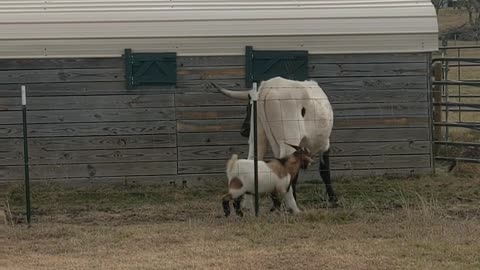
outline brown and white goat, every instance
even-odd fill
[[[295,149],[295,152],[281,159],[274,159],[268,162],[258,161],[258,190],[259,194],[266,193],[283,195],[287,208],[296,213],[300,212],[294,198],[291,186],[291,179],[298,175],[300,169],[306,169],[313,161],[308,150],[304,148],[288,144]],[[228,162],[226,170],[228,181],[228,193],[222,197],[224,213],[227,218],[230,214],[230,201],[233,200],[233,204],[236,211],[237,215],[243,216],[240,202],[245,194],[254,195],[254,160],[246,159],[239,159],[235,153]]]

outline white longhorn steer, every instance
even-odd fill
[[[259,87],[257,104],[258,112],[257,124],[258,130],[258,159],[263,160],[269,144],[276,158],[283,158],[295,151],[285,143],[306,147],[311,151],[312,155],[320,154],[321,158],[319,172],[325,184],[330,203],[336,205],[337,198],[332,186],[330,177],[329,158],[330,140],[333,124],[333,111],[327,96],[315,81],[297,81],[285,79],[281,77],[276,77],[266,81],[262,81]],[[212,83],[220,92],[231,98],[249,100],[249,91],[231,91]],[[253,142],[250,138],[249,159],[253,159]],[[297,176],[292,181],[293,194],[296,199],[296,188]],[[275,209],[279,207],[279,201],[273,196]]]

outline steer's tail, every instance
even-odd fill
[[[231,158],[228,160],[227,165],[227,173],[229,173],[233,171],[234,165],[235,165],[237,160],[238,160],[238,156],[237,154],[233,154]]]

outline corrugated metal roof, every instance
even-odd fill
[[[116,0],[18,0],[0,2],[0,58],[29,57],[117,56],[122,54],[124,48],[131,48],[135,51],[175,51],[182,55],[220,55],[243,54],[245,45],[251,45],[258,49],[305,49],[313,53],[348,53],[432,51],[437,50],[438,29],[435,11],[429,0],[360,0],[300,1],[244,0],[240,1],[222,0],[142,0],[138,1]]]

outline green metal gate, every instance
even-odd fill
[[[433,136],[435,148],[435,160],[438,162],[451,162],[450,170],[459,162],[480,163],[480,46],[449,46],[440,48],[441,56],[432,59],[434,80],[432,81],[433,109]]]

